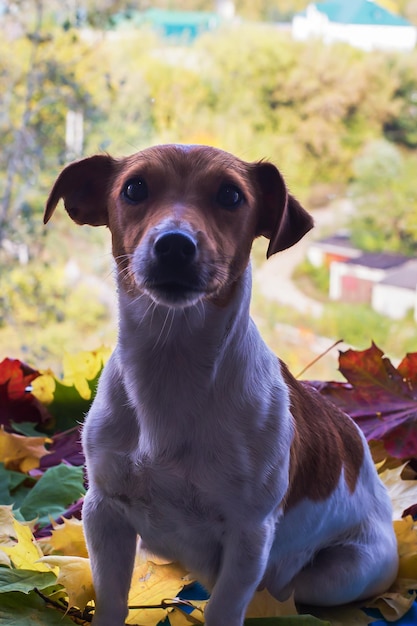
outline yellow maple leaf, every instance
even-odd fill
[[[105,347],[102,347],[94,351],[86,351],[75,354],[65,354],[63,358],[63,370],[64,374],[62,383],[76,388],[81,397],[86,400],[91,399],[91,389],[87,382],[94,379],[110,356],[111,350]]]
[[[183,587],[190,581],[187,578],[187,573],[179,564],[168,564],[158,565],[140,556],[135,566],[132,579],[132,583],[129,595],[129,606],[138,606],[159,605],[164,600],[175,598]],[[165,619],[167,614],[167,610],[163,608],[159,609],[144,609],[132,609],[129,613],[127,624],[141,624],[141,626],[153,626],[161,620]]]
[[[5,552],[1,550],[2,546],[6,546],[11,547],[15,545],[17,541],[16,533],[14,525],[14,518],[12,510],[12,505],[2,505],[0,508],[0,566],[4,566],[11,567],[11,563],[10,559]]]
[[[45,447],[45,443],[52,441],[45,437],[29,437],[5,432],[4,427],[0,427],[0,462],[4,462],[5,468],[26,473],[33,469],[39,467],[40,459],[48,453]]]
[[[293,597],[284,602],[280,602],[273,597],[266,588],[261,591],[256,592],[246,612],[246,617],[250,618],[259,617],[275,617],[297,615],[298,613]]]
[[[29,526],[23,524],[14,519],[13,524],[14,535],[15,540],[11,546],[9,543],[2,543],[0,546],[0,551],[7,555],[15,568],[38,571],[51,571],[51,568],[45,564],[38,562],[42,555],[42,551],[34,538]]]
[[[394,529],[397,537],[399,558],[400,560],[398,578],[414,579],[417,583],[417,524],[410,515],[405,518],[394,521]]]
[[[59,554],[69,556],[75,556],[88,558],[88,554],[83,529],[83,525],[81,521],[75,518],[67,519],[63,518],[63,524],[54,524],[51,536],[43,538],[38,541],[42,549],[44,554]]]
[[[12,509],[12,505],[0,505],[0,545],[15,545],[17,539],[16,534],[14,523],[14,517]]]
[[[411,516],[393,522],[394,529],[397,539],[399,559],[399,569],[397,579],[388,591],[371,600],[366,604],[367,608],[374,608],[378,609],[387,621],[395,621],[404,616],[411,607],[417,595],[409,590],[415,589],[417,582],[417,525]],[[403,482],[412,482],[410,481],[403,481],[399,478]]]
[[[41,564],[59,568],[57,583],[62,585],[65,589],[68,596],[68,603],[70,607],[76,607],[83,611],[88,603],[95,597],[91,571],[89,559],[75,556],[45,556],[40,559]]]
[[[31,386],[31,391],[34,396],[42,403],[46,405],[52,403],[56,386],[55,378],[52,372],[49,370],[42,373],[42,374],[32,381]]]

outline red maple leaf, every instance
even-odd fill
[[[417,353],[408,354],[396,369],[392,363],[373,342],[369,349],[362,351],[348,350],[340,354],[338,367],[349,383],[330,383],[311,382],[315,387],[352,417],[363,431],[368,441],[379,440],[383,442],[386,450],[391,456],[403,459],[417,457]]]
[[[12,430],[12,423],[29,422],[35,422],[39,424],[45,423],[50,417],[45,408],[28,390],[28,387],[32,381],[40,375],[39,372],[31,368],[22,362],[16,359],[5,358],[0,364],[0,424],[5,426],[7,430]]]

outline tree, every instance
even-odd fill
[[[388,58],[389,73],[395,76],[397,80],[396,88],[393,94],[393,113],[386,122],[384,126],[384,131],[387,138],[392,141],[406,146],[410,148],[417,148],[417,76],[416,72],[417,60],[417,54],[415,50],[411,53],[406,55],[394,55]]]
[[[88,69],[88,48],[79,41],[77,36],[49,26],[44,0],[37,0],[30,3],[31,12],[26,5],[18,5],[18,10],[5,21],[0,44],[0,88],[2,111],[0,126],[3,138],[0,160],[0,242],[7,237],[22,239],[25,228],[31,226],[31,215],[41,208],[38,198],[48,171],[51,167],[55,169],[65,158],[65,117],[69,108],[79,108],[89,115],[97,106],[90,92],[91,73]],[[18,221],[23,213],[26,219]],[[80,73],[81,64],[85,71]]]
[[[417,190],[415,184],[415,174],[417,166],[417,158],[413,156],[403,156],[397,148],[385,140],[379,140],[368,145],[361,156],[356,159],[354,167],[355,178],[351,188],[356,207],[356,211],[351,221],[352,239],[360,248],[371,251],[389,251],[406,254],[415,255],[417,251],[417,222],[415,217],[417,212]]]

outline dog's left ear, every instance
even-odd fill
[[[285,183],[279,171],[272,163],[260,162],[255,165],[255,171],[261,195],[260,217],[257,236],[262,235],[270,240],[267,252],[267,258],[276,253],[290,247],[299,241],[314,225],[313,218],[298,202],[293,196],[289,194]]]

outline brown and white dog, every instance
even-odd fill
[[[250,252],[253,239],[262,235],[269,239],[267,257],[295,244],[313,225],[311,217],[288,192],[280,172],[270,162],[249,163],[211,147],[168,145],[148,149],[121,160],[100,154],[68,165],[58,177],[46,205],[45,223],[62,197],[70,217],[78,224],[107,225],[111,231],[117,274],[120,321],[117,347],[106,365],[82,434],[90,484],[84,506],[84,521],[97,599],[93,626],[123,626],[138,534],[151,552],[182,563],[212,590],[205,617],[207,626],[241,626],[251,597],[258,588],[265,587],[278,599],[286,599],[293,591],[297,602],[330,606],[372,596],[386,590],[397,575],[397,553],[389,498],[377,475],[364,436],[346,415],[294,379],[285,366],[266,346],[249,315],[251,288]]]

